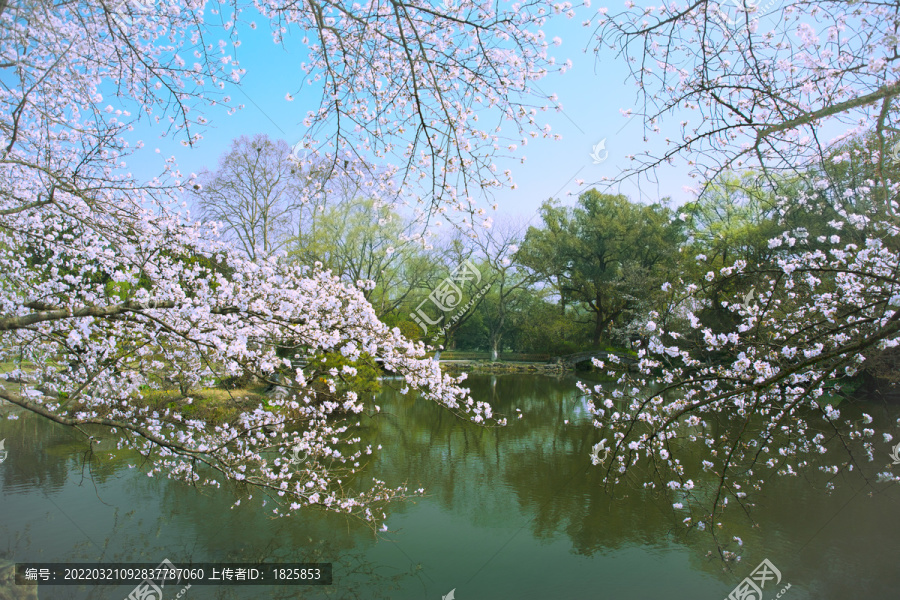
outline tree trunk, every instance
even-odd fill
[[[598,346],[602,335],[603,327],[606,321],[603,317],[604,310],[603,307],[603,298],[598,291],[595,298],[596,316],[594,333],[593,334],[593,346]]]
[[[604,321],[602,317],[602,313],[598,310],[596,313],[595,327],[593,335],[593,345],[598,346],[600,342]]]

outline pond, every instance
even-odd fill
[[[383,413],[367,433],[370,442],[385,446],[367,472],[390,484],[427,488],[427,497],[389,506],[386,532],[377,534],[354,520],[315,511],[292,518],[273,519],[252,500],[230,510],[234,497],[230,490],[196,489],[186,484],[151,477],[127,465],[135,460],[116,452],[113,438],[105,439],[89,459],[83,439],[68,429],[32,415],[0,420],[0,436],[9,454],[0,469],[0,562],[47,562],[158,563],[167,558],[176,565],[204,562],[333,562],[334,583],[330,586],[192,586],[182,598],[332,598],[441,600],[453,590],[455,600],[723,599],[766,558],[781,574],[780,584],[766,584],[763,599],[771,600],[789,583],[784,599],[896,598],[900,583],[900,489],[866,486],[862,478],[841,477],[832,496],[823,493],[825,477],[814,470],[802,477],[770,481],[749,520],[739,509],[726,512],[727,530],[741,532],[743,560],[725,565],[718,556],[710,532],[687,530],[670,497],[641,488],[617,489],[613,498],[600,486],[601,472],[590,463],[590,447],[600,439],[572,377],[510,376],[471,376],[467,384],[476,400],[489,399],[500,413],[525,415],[504,428],[485,429],[461,420],[437,406],[398,394],[389,379],[379,401]],[[134,586],[39,587],[39,599],[124,599]],[[898,418],[900,410],[876,406],[876,427]]]

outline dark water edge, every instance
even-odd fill
[[[0,562],[161,562],[268,562],[333,561],[336,584],[328,587],[193,586],[182,598],[358,598],[439,600],[455,588],[455,599],[722,599],[765,558],[783,575],[778,590],[769,582],[762,598],[770,600],[790,582],[783,599],[899,598],[900,498],[896,485],[865,486],[861,478],[842,478],[832,496],[822,493],[826,479],[816,472],[769,482],[752,515],[758,527],[737,509],[726,515],[722,530],[743,539],[742,562],[726,565],[718,558],[710,532],[688,531],[681,522],[686,512],[672,509],[672,498],[636,487],[618,490],[612,498],[600,487],[600,474],[589,462],[590,447],[600,439],[570,376],[472,376],[467,383],[476,399],[493,401],[498,412],[515,415],[517,407],[526,415],[502,429],[486,429],[464,422],[438,407],[395,392],[389,379],[380,399],[383,416],[365,432],[366,442],[385,446],[366,475],[429,490],[425,498],[389,507],[386,533],[377,536],[356,521],[314,510],[289,519],[274,519],[253,500],[230,510],[235,497],[230,489],[201,489],[140,473],[105,440],[89,460],[86,445],[74,432],[31,415],[0,421],[0,439],[6,439],[7,459],[0,466]],[[124,599],[131,587],[39,587],[40,599]],[[887,431],[899,411],[873,404],[876,432]]]

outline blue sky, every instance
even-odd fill
[[[580,26],[586,16],[578,15],[573,20],[557,17],[545,28],[548,38],[560,36],[564,44],[552,49],[559,62],[570,58],[575,66],[563,75],[551,75],[538,83],[541,91],[558,94],[564,112],[541,113],[563,140],[534,139],[525,147],[526,163],[498,161],[498,168],[511,168],[519,189],[492,192],[499,207],[498,214],[531,218],[545,199],[555,197],[570,205],[578,194],[605,177],[613,177],[629,163],[626,155],[661,146],[661,140],[655,135],[645,144],[641,117],[625,118],[619,110],[635,107],[637,99],[635,84],[626,81],[629,69],[611,50],[602,51],[599,62],[592,51],[585,52],[592,29]],[[239,28],[241,44],[233,53],[247,71],[240,85],[226,89],[236,103],[243,103],[245,108],[230,116],[223,110],[207,110],[204,114],[210,121],[200,143],[193,148],[185,148],[179,141],[159,138],[155,133],[137,129],[147,147],[129,160],[129,169],[139,176],[149,177],[159,172],[164,156],[175,155],[183,173],[199,172],[204,166],[212,170],[235,136],[264,133],[292,144],[301,139],[304,132],[302,121],[307,110],[317,108],[317,90],[310,90],[297,94],[303,77],[299,65],[307,58],[300,31],[288,36],[284,46],[274,45],[265,19],[256,19],[256,30],[245,25]],[[659,185],[629,181],[614,189],[636,200],[650,203],[669,195],[678,205],[691,197],[681,188],[691,183],[684,168],[669,167],[656,173]],[[609,158],[595,165],[590,155],[594,145],[604,139]],[[295,96],[294,102],[284,99],[287,92]],[[585,180],[578,186],[576,179]]]

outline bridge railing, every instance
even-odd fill
[[[596,350],[594,351],[588,351],[553,357],[550,362],[559,362],[572,365],[589,360],[593,358],[598,358],[602,360],[607,360],[610,356],[614,356],[620,361],[631,365],[638,361],[632,356],[604,350]]]
[[[551,354],[538,354],[501,352],[503,353],[498,353],[498,361],[519,362],[548,362],[551,358]],[[441,360],[491,360],[491,352],[469,352],[443,351],[441,354]]]

